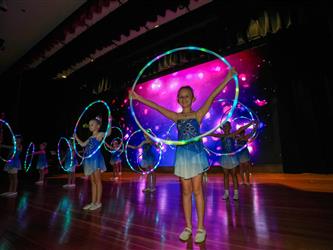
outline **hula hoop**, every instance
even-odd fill
[[[25,172],[28,172],[32,164],[33,156],[33,155],[35,151],[35,146],[33,142],[31,142],[28,147],[26,153],[24,162],[24,166]],[[27,163],[28,156],[31,156],[31,158],[28,164]],[[30,155],[29,152],[30,148],[32,149]]]
[[[219,127],[223,125],[232,115],[235,108],[237,104],[239,92],[239,88],[238,79],[237,75],[234,75],[233,78],[235,82],[235,96],[233,102],[232,108],[228,114],[226,120],[222,121],[222,123],[217,125],[217,126],[206,132],[190,139],[186,140],[182,140],[180,141],[163,139],[152,135],[145,132],[150,138],[156,142],[161,142],[168,145],[184,145],[188,143],[198,141],[202,138],[212,133]],[[163,53],[154,58],[145,65],[141,70],[135,80],[132,87],[132,91],[134,91],[137,84],[140,78],[143,74],[146,69],[156,61],[160,60],[163,56],[171,54],[178,51],[187,50],[192,50],[201,51],[215,56],[219,59],[231,69],[231,64],[224,58],[218,54],[210,50],[203,48],[192,46],[188,46],[186,47],[182,47],[173,49]],[[142,131],[147,131],[141,124],[136,116],[133,105],[133,101],[130,95],[130,107],[131,113],[134,119],[138,126]]]
[[[5,162],[9,162],[13,160],[15,156],[17,150],[16,139],[16,138],[9,124],[5,121],[1,119],[0,118],[0,123],[1,123],[7,126],[8,129],[12,135],[13,148],[13,152],[9,158],[7,159],[3,158],[0,154],[0,159]]]
[[[101,147],[104,143],[107,136],[107,134],[111,127],[111,122],[112,118],[111,115],[111,111],[108,105],[105,101],[101,100],[97,100],[97,101],[90,103],[84,110],[81,114],[75,126],[74,131],[74,135],[76,135],[77,129],[82,117],[90,107],[96,104],[101,103],[106,107],[108,114],[108,123],[106,131],[102,140],[98,147],[90,154],[88,156],[84,156],[79,153],[76,146],[76,143],[73,143],[74,150],[75,152],[80,158],[85,159],[92,157]]]
[[[67,172],[73,167],[74,162],[73,151],[70,142],[67,138],[63,137],[61,137],[58,142],[57,154],[59,163],[62,169]],[[69,149],[70,157],[71,157],[70,162],[70,166],[66,169],[62,162],[60,154],[60,144],[63,139],[66,143]],[[66,162],[67,152],[66,150],[65,156],[65,160]]]
[[[128,145],[131,138],[131,137],[137,133],[142,132],[140,129],[132,133],[128,138],[126,142],[125,149],[125,154],[126,160],[131,169],[135,172],[143,175],[148,174],[154,171],[158,166],[161,160],[162,154],[162,144],[159,144],[159,156],[158,160],[152,169],[145,171],[144,170],[140,171],[136,170],[130,162],[128,156]],[[138,163],[139,168],[141,168],[142,169],[140,165]]]

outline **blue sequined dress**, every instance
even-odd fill
[[[238,158],[240,163],[244,163],[250,161],[250,154],[248,149],[247,146],[243,148],[238,154]],[[247,141],[245,140],[238,140],[237,143],[237,147],[240,148],[247,144]]]
[[[20,158],[21,150],[18,150],[18,148],[14,156],[14,157],[11,161],[7,162],[4,168],[4,171],[10,172],[11,169],[21,170],[22,167],[21,164]]]
[[[38,159],[36,167],[36,169],[44,169],[48,168],[48,164],[46,154],[46,152],[39,154],[38,155]]]
[[[238,166],[239,164],[239,162],[237,154],[233,154],[231,155],[222,155],[221,158],[221,166],[224,168],[228,169],[232,169]],[[235,140],[234,138],[229,136],[226,136],[221,138],[222,152],[223,153],[230,153],[235,152]]]
[[[121,151],[119,150],[115,152],[112,152],[111,154],[110,163],[111,165],[115,165],[116,163],[121,162]]]
[[[156,163],[155,156],[153,150],[153,145],[150,143],[145,143],[143,146],[142,162],[141,164],[143,168],[148,168],[149,166],[154,167],[154,166]]]
[[[176,150],[175,171],[175,175],[187,179],[194,177],[204,172],[209,168],[208,157],[201,140],[193,142],[183,145],[178,145]],[[177,120],[178,138],[180,140],[187,140],[194,137],[198,136],[200,133],[200,127],[199,122],[195,119],[189,119],[183,120]]]
[[[73,162],[71,162],[72,157],[71,156],[71,151],[69,150],[67,150],[65,158],[65,162],[64,167],[67,172],[71,172],[74,173],[77,165],[78,165],[78,162],[76,157],[74,153],[73,158]],[[72,152],[73,154],[73,151]]]
[[[91,157],[87,158],[85,158],[83,162],[84,172],[85,175],[88,176],[95,172],[98,168],[102,172],[106,171],[106,167],[105,163],[104,158],[99,148]],[[100,143],[95,137],[90,137],[87,146],[85,147],[84,154],[86,156],[88,156],[97,149]]]

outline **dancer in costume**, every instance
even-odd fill
[[[231,128],[231,124],[228,120],[222,127],[223,133],[215,134],[210,134],[210,136],[217,137],[221,139],[222,152],[221,161],[221,165],[224,171],[224,192],[223,199],[229,199],[229,175],[230,173],[233,181],[234,194],[233,199],[238,201],[239,197],[238,186],[238,181],[236,171],[236,167],[240,166],[239,165],[239,160],[238,156],[235,152],[236,152],[235,144],[236,136],[240,133],[247,128],[252,125],[252,123],[246,124],[248,125],[243,126],[236,131],[231,133],[232,126]]]
[[[129,148],[136,149],[141,148],[143,149],[141,166],[145,171],[149,171],[149,172],[146,177],[146,181],[145,188],[141,191],[146,192],[155,192],[156,188],[156,175],[154,171],[151,171],[154,169],[154,165],[156,161],[156,159],[155,155],[153,151],[153,147],[158,148],[158,145],[153,141],[151,139],[148,135],[144,133],[145,140],[142,142],[137,146],[128,145]],[[147,130],[147,133],[150,133],[150,130]]]
[[[202,187],[202,175],[209,166],[207,155],[203,145],[202,140],[183,145],[177,146],[176,152],[175,171],[175,175],[181,177],[183,205],[186,223],[186,227],[178,237],[184,241],[188,240],[192,234],[192,192],[195,197],[198,219],[198,228],[195,237],[195,243],[201,243],[205,241],[206,235],[206,231],[204,227],[204,199]],[[176,122],[178,131],[178,140],[187,140],[200,135],[200,123],[209,110],[214,100],[236,73],[233,67],[228,73],[226,77],[215,89],[207,99],[201,108],[195,112],[192,108],[192,105],[195,100],[194,91],[190,86],[184,86],[179,89],[178,94],[178,103],[182,106],[182,111],[178,113],[169,110],[151,101],[144,98],[133,91],[130,92],[132,98],[156,110],[169,119]]]
[[[8,192],[7,192],[0,194],[0,196],[11,197],[16,197],[17,195],[17,190],[18,180],[17,175],[19,170],[21,170],[21,162],[20,157],[22,150],[22,137],[20,136],[16,136],[16,152],[14,157],[11,161],[7,162],[4,168],[4,172],[5,171],[8,173],[9,179],[9,188]],[[2,141],[0,139],[0,148],[12,148],[12,146],[6,145],[2,145]]]
[[[83,162],[84,174],[91,177],[91,188],[92,198],[90,203],[83,207],[84,210],[95,210],[102,207],[101,199],[102,195],[102,188],[101,173],[106,171],[105,161],[101,152],[99,148],[92,156],[88,158],[84,158]],[[105,136],[105,132],[99,132],[102,122],[101,118],[97,116],[97,117],[89,121],[89,129],[92,134],[89,139],[84,142],[80,140],[75,133],[75,138],[79,144],[81,146],[85,148],[84,152],[84,156],[88,156],[92,154],[99,146],[100,142],[102,141]],[[111,134],[111,130],[109,130],[107,136]]]
[[[38,155],[38,158],[36,168],[39,172],[39,179],[36,183],[37,185],[41,185],[44,183],[45,177],[45,176],[48,172],[48,163],[46,153],[47,142],[44,142],[39,145],[40,150],[35,152],[34,151],[34,155]]]

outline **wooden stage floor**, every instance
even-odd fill
[[[163,249],[167,250],[178,249],[321,249],[333,249],[333,175],[257,173],[253,177],[253,184],[249,186],[240,186],[240,201],[222,201],[223,185],[221,174],[210,174],[205,185],[206,205],[205,223],[207,231],[207,241],[197,246],[192,239],[185,243],[178,240],[178,235],[184,227],[184,221],[181,203],[180,183],[176,177],[171,174],[158,174],[156,192],[152,194],[145,194],[141,192],[144,186],[144,179],[132,173],[124,173],[122,179],[116,182],[109,181],[110,173],[104,173],[103,178],[103,207],[99,210],[87,212],[81,209],[89,200],[90,184],[88,180],[77,177],[77,187],[73,190],[66,190],[61,187],[66,181],[64,176],[49,178],[44,186],[37,186],[31,181],[20,183],[18,196],[14,198],[0,198],[0,249],[97,249],[121,249],[148,250]],[[0,186],[0,193],[5,192],[7,183],[3,182]]]

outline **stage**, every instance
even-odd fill
[[[201,245],[195,245],[193,239],[186,243],[179,241],[178,236],[184,226],[183,212],[180,200],[180,184],[177,178],[171,174],[159,173],[157,177],[157,192],[143,194],[144,179],[136,174],[125,172],[119,181],[110,181],[110,173],[103,174],[103,208],[98,210],[87,212],[81,209],[89,200],[90,182],[78,176],[76,181],[77,185],[72,191],[61,188],[66,181],[65,176],[56,176],[48,179],[44,186],[39,186],[27,181],[20,184],[18,197],[14,198],[0,198],[0,249],[151,249],[294,249],[333,249],[333,243],[331,238],[333,230],[333,175],[261,173],[254,174],[252,186],[240,185],[240,201],[222,201],[223,185],[221,174],[208,174],[208,181],[205,185],[206,203],[206,214],[205,221],[207,232],[207,241]],[[0,191],[4,193],[6,183],[2,183]]]

